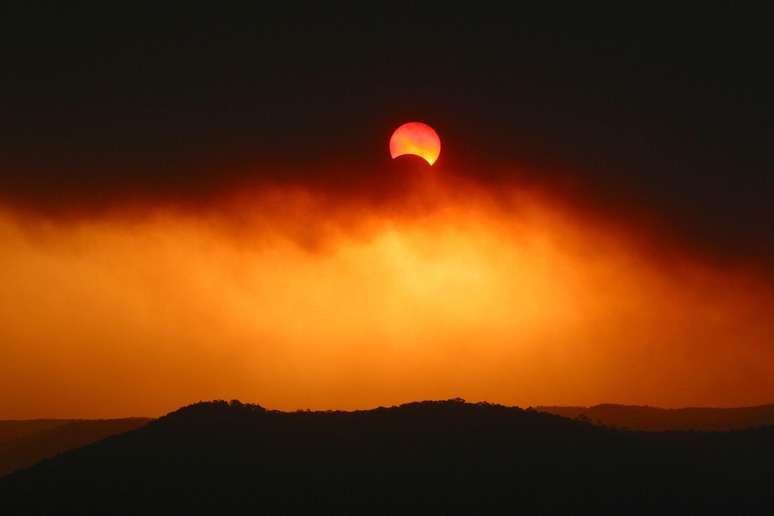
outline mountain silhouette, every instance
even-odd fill
[[[146,418],[125,418],[121,419],[83,420],[52,419],[19,421],[0,421],[0,477],[19,468],[28,467],[46,458],[52,457],[60,453],[89,444],[109,436],[125,432],[146,424],[150,420]]]
[[[36,433],[43,432],[69,423],[75,420],[63,419],[33,419],[31,420],[0,420],[0,446],[13,441]]]
[[[624,429],[650,431],[696,430],[703,431],[726,431],[774,425],[774,404],[735,408],[691,408],[665,409],[656,407],[609,404],[600,404],[591,407],[575,406],[538,406],[534,409],[572,419],[579,419],[598,425]],[[92,420],[48,419],[0,421],[0,477],[20,468],[28,467],[45,458],[91,443],[108,436],[131,430],[147,423],[150,418],[125,418],[121,419]]]
[[[612,404],[602,404],[589,407],[561,406],[539,406],[534,409],[570,418],[580,418],[601,425],[637,430],[654,431],[687,430],[715,431],[734,430],[770,425],[774,425],[774,404],[749,407],[729,408],[706,408],[702,407],[692,408],[667,409],[648,406],[636,406]]]
[[[532,513],[703,514],[774,513],[774,495],[770,481],[774,466],[774,427],[727,432],[635,432],[607,428],[536,411],[497,405],[450,400],[412,403],[396,407],[350,412],[281,412],[233,401],[204,402],[185,407],[134,430],[104,439],[0,479],[0,500],[13,514],[230,514],[251,512],[277,514],[411,513],[498,514]]]

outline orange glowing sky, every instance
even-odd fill
[[[758,272],[706,263],[687,253],[663,253],[635,227],[597,220],[548,195],[514,187],[496,192],[440,180],[411,188],[397,206],[380,209],[323,194],[313,188],[280,186],[238,189],[208,208],[189,210],[162,205],[61,221],[6,211],[0,218],[0,389],[0,418],[156,415],[199,399],[236,398],[282,409],[371,407],[421,399],[460,397],[517,405],[620,403],[663,405],[741,405],[771,402],[774,397],[774,291]]]

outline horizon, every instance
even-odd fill
[[[235,401],[242,405],[256,406],[269,411],[286,413],[303,412],[359,412],[387,408],[396,408],[406,405],[429,403],[458,402],[475,405],[480,404],[527,410],[556,409],[590,409],[602,407],[619,407],[633,409],[646,408],[667,411],[696,410],[721,410],[752,409],[768,407],[774,407],[774,402],[745,406],[686,406],[668,407],[652,405],[635,405],[610,402],[604,402],[587,405],[558,405],[554,404],[521,406],[490,402],[485,400],[469,400],[458,397],[443,399],[431,399],[404,401],[388,405],[346,408],[319,408],[313,409],[305,407],[291,408],[280,408],[267,406],[257,402],[234,399],[208,399],[189,402],[156,415],[144,414],[108,416],[102,417],[75,416],[16,418],[0,418],[0,422],[47,421],[98,421],[105,420],[138,419],[154,420],[182,409],[202,404],[223,403],[230,404]]]

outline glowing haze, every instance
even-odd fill
[[[511,404],[590,404],[604,401],[664,405],[736,405],[769,402],[774,391],[774,326],[770,319],[774,303],[770,284],[754,272],[708,264],[689,253],[660,251],[659,244],[623,223],[608,223],[544,192],[512,186],[496,190],[447,175],[410,183],[400,196],[382,204],[309,185],[271,184],[237,188],[196,209],[155,202],[129,208],[120,205],[99,214],[58,220],[9,209],[0,218],[0,390],[0,416],[8,418],[82,416],[156,415],[198,399],[239,398],[278,408],[355,408],[453,396]]]

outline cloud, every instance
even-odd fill
[[[670,246],[729,263],[747,262],[771,269],[774,255],[770,126],[772,75],[760,63],[768,60],[765,20],[730,12],[704,12],[731,34],[720,40],[712,23],[696,28],[692,14],[604,23],[604,17],[579,23],[546,18],[550,32],[537,20],[526,17],[517,24],[433,15],[433,24],[402,16],[360,20],[347,17],[273,20],[264,13],[162,12],[117,18],[108,11],[30,7],[28,12],[7,14],[13,21],[0,46],[5,103],[0,124],[0,204],[30,214],[87,220],[120,210],[138,212],[173,206],[197,211],[245,189],[296,187],[346,203],[371,203],[370,210],[389,210],[402,202],[408,180],[386,162],[388,135],[406,120],[424,120],[439,130],[444,146],[439,169],[485,190],[538,189],[575,206],[577,212],[628,223],[633,232],[656,232]],[[685,38],[685,26],[692,26],[692,38]]]
[[[120,213],[61,222],[2,216],[0,226],[0,318],[7,322],[0,331],[0,388],[18,395],[2,398],[0,412],[6,417],[156,415],[196,399],[237,397],[280,408],[353,408],[456,395],[512,404],[591,404],[603,401],[666,405],[741,405],[771,401],[774,328],[766,322],[774,304],[774,291],[748,270],[711,267],[685,256],[663,261],[647,254],[640,236],[590,221],[533,192],[445,189],[432,182],[413,189],[399,206],[392,200],[376,211],[371,202],[310,194],[309,190],[280,187],[242,192],[216,210],[157,209],[137,217]]]

